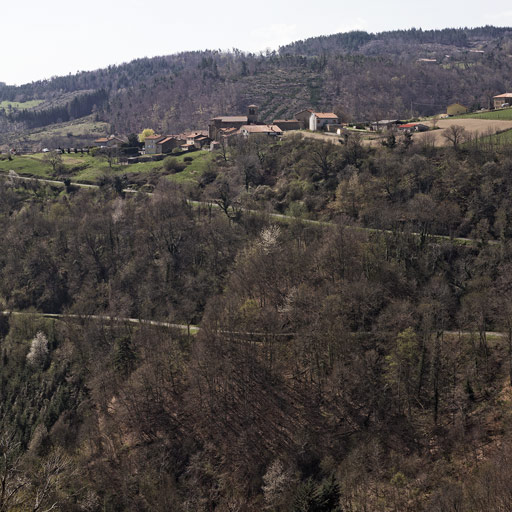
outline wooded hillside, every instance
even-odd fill
[[[62,187],[39,184],[4,175],[0,183],[0,309],[15,312],[0,316],[0,462],[8,495],[0,495],[0,510],[26,510],[99,511],[351,511],[485,511],[510,509],[512,312],[510,187],[511,155],[509,145],[476,144],[437,148],[400,139],[375,148],[362,147],[356,139],[341,147],[292,137],[277,144],[261,139],[243,141],[211,160],[197,180],[180,187],[163,177],[152,194],[123,192],[125,169],[113,167],[100,181],[99,189],[80,190],[69,182]],[[59,319],[41,317],[41,313],[63,314]]]
[[[110,123],[112,132],[128,134],[149,126],[164,133],[176,133],[189,128],[204,128],[209,118],[221,114],[244,113],[248,104],[255,103],[260,107],[262,121],[270,121],[276,118],[290,117],[304,108],[312,107],[321,111],[334,109],[347,119],[368,120],[387,118],[405,118],[442,112],[449,103],[460,102],[472,108],[488,107],[492,96],[511,89],[512,53],[512,36],[509,28],[483,27],[476,29],[448,29],[437,31],[410,30],[371,34],[356,32],[309,39],[282,47],[279,51],[260,55],[212,51],[183,53],[164,57],[140,59],[119,66],[13,87],[8,86],[0,88],[0,99],[20,102],[37,99],[46,100],[37,109],[37,122],[55,122],[63,118],[62,112],[51,113],[50,104],[64,94],[79,94],[75,100],[87,105],[87,111],[77,110],[68,102],[61,105],[68,113],[66,119],[95,112],[99,120]],[[0,112],[0,128],[5,132],[35,125],[30,113]],[[87,103],[87,96],[93,90],[95,95],[108,94],[108,101],[98,98]],[[422,62],[418,59],[435,59],[436,62]]]

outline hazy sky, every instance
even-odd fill
[[[0,80],[9,84],[18,84],[84,70],[90,70],[147,56],[164,55],[187,50],[238,48],[242,50],[257,52],[308,37],[360,29],[372,32],[402,28],[420,27],[424,29],[483,25],[512,26],[512,2],[508,0],[431,0],[427,1],[411,0],[262,0],[248,2],[237,0],[196,1],[155,0],[151,1],[131,0],[88,0],[79,2],[71,0],[3,0],[0,12],[0,43],[1,47]]]

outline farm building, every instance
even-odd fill
[[[493,100],[494,108],[501,108],[503,104],[507,104],[512,105],[512,93],[505,93],[493,97]]]
[[[399,130],[411,133],[414,132],[422,132],[430,130],[428,126],[420,123],[407,123],[398,126]]]
[[[271,137],[279,137],[283,135],[283,132],[278,125],[245,125],[240,128],[240,132],[244,137],[248,137],[256,135],[265,135]]]
[[[295,114],[295,118],[299,121],[301,130],[302,129],[309,129],[309,125],[312,112],[313,114],[313,109],[306,109]]]
[[[295,118],[298,120],[301,129],[308,129],[314,131],[321,130],[325,130],[328,125],[335,124],[339,124],[339,119],[337,115],[331,112],[316,112],[311,109],[306,109],[295,114]]]
[[[388,129],[391,129],[403,123],[402,122],[402,121],[394,119],[394,120],[385,119],[383,120],[375,121],[370,124],[370,130],[375,131],[380,131]]]
[[[277,119],[273,121],[273,124],[278,126],[282,131],[297,130],[301,129],[301,124],[299,120],[295,119],[287,120],[281,119]]]
[[[447,107],[446,113],[450,116],[464,114],[468,112],[469,110],[467,107],[459,103],[455,103],[448,106]]]
[[[94,143],[97,147],[115,147],[125,143],[125,141],[119,138],[112,135],[108,137],[102,137],[95,140]]]
[[[224,128],[233,128],[240,129],[242,126],[247,125],[258,124],[258,120],[257,105],[249,105],[247,116],[222,116],[216,117],[210,120],[208,131],[208,137],[213,140],[217,140],[220,136],[220,131]]]
[[[325,113],[313,112],[310,117],[310,122],[309,129],[313,131],[321,130],[326,129],[327,125],[332,124],[339,124],[339,117],[335,114],[331,112]]]

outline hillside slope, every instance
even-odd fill
[[[100,121],[109,122],[112,132],[127,133],[149,126],[159,131],[170,132],[202,127],[212,115],[243,112],[249,103],[259,104],[263,120],[292,116],[301,108],[334,109],[355,120],[434,114],[445,109],[447,104],[457,101],[472,107],[488,106],[493,95],[512,88],[512,30],[508,28],[485,27],[476,29],[449,29],[438,31],[409,30],[372,34],[357,32],[314,38],[284,46],[277,52],[257,55],[238,52],[224,53],[216,51],[190,52],[163,57],[139,59],[119,66],[13,87],[0,87],[0,101],[45,100],[37,107],[39,124],[69,120],[95,112]],[[34,126],[30,115],[12,109],[0,111],[0,128],[4,134]],[[44,118],[41,113],[49,110],[50,101],[57,102],[60,96],[63,109]],[[71,94],[75,95],[71,101],[63,101]]]

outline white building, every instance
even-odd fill
[[[326,125],[333,124],[339,124],[339,119],[337,115],[333,113],[328,113],[312,112],[309,121],[309,128],[311,131],[315,131],[324,129]]]

